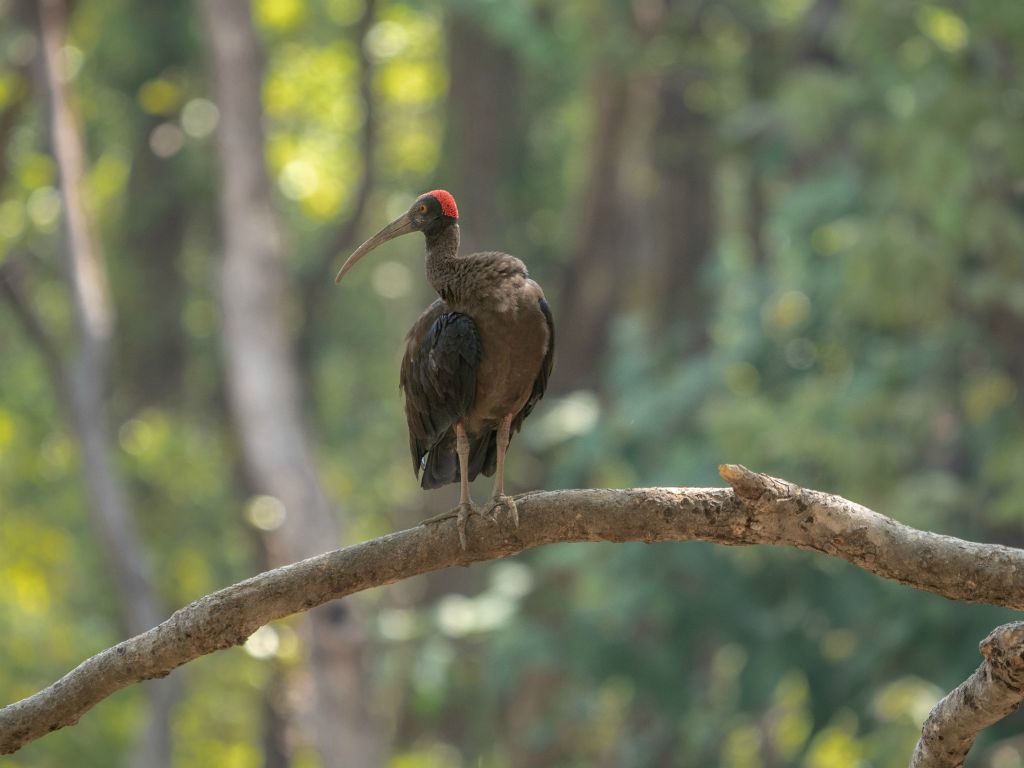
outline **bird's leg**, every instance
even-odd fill
[[[494,518],[501,507],[506,507],[515,527],[519,528],[519,523],[517,506],[512,498],[504,494],[504,466],[506,451],[509,444],[512,415],[508,414],[500,421],[497,432],[496,441],[497,451],[495,481],[492,496],[485,508],[483,514]]]
[[[450,511],[425,520],[423,524],[432,523],[455,517],[462,550],[467,550],[466,526],[469,514],[480,514],[479,510],[473,503],[470,495],[468,471],[470,443],[463,424],[460,420],[455,426],[456,434],[456,447],[460,469],[460,503],[456,508]]]
[[[474,506],[470,495],[469,484],[469,472],[468,468],[470,444],[463,424],[460,420],[456,425],[457,453],[460,466],[460,502],[457,509],[457,517],[456,522],[462,549],[467,550],[466,526],[469,514],[474,513],[479,513],[478,509]]]

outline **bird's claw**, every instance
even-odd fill
[[[474,514],[485,516],[478,507],[470,501],[461,503],[456,507],[449,511],[440,514],[423,521],[423,525],[431,524],[440,522],[455,517],[461,548],[465,552],[468,548],[468,541],[466,533],[466,527],[469,515]]]
[[[456,522],[461,548],[465,552],[468,548],[468,543],[466,533],[466,527],[469,515],[473,513],[479,513],[479,510],[469,502],[463,502],[454,510],[456,513]]]
[[[507,510],[515,528],[519,528],[519,519],[517,506],[512,497],[505,495],[499,495],[492,498],[487,504],[481,514],[496,522],[498,511],[503,507]]]
[[[439,523],[457,516],[457,508],[439,514],[426,519],[421,522],[421,525],[427,525]]]
[[[437,523],[455,517],[461,547],[464,552],[468,549],[468,541],[466,533],[467,522],[470,515],[475,514],[479,515],[492,523],[498,524],[497,516],[503,506],[507,511],[515,528],[519,527],[518,507],[512,497],[505,495],[499,495],[492,498],[482,509],[473,504],[472,501],[463,502],[451,510],[440,514],[423,521],[423,525]]]

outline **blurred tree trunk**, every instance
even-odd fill
[[[687,101],[687,89],[693,86],[695,78],[680,65],[663,75],[658,86],[657,114],[649,144],[651,164],[656,180],[651,210],[651,230],[655,260],[648,281],[655,325],[663,329],[682,326],[685,333],[685,347],[690,350],[703,348],[707,344],[708,300],[703,284],[705,267],[710,260],[715,241],[716,222],[714,204],[715,125],[707,114],[696,111]],[[685,30],[681,37],[694,34],[696,30]]]
[[[281,663],[274,662],[274,668],[270,677],[264,687],[262,705],[262,724],[263,768],[288,768],[291,764],[287,740],[287,732],[288,718],[286,696],[288,688],[287,674]]]
[[[628,225],[620,187],[620,164],[627,138],[631,81],[615,67],[603,66],[593,75],[591,96],[592,122],[588,170],[579,217],[580,225],[573,256],[566,269],[559,302],[559,361],[554,373],[556,388],[563,391],[582,387],[599,388],[600,369],[608,344],[611,318],[619,304],[623,273],[627,268],[629,246],[624,235]]]
[[[140,121],[133,154],[125,221],[125,256],[118,271],[119,304],[126,315],[134,318],[131,327],[121,334],[119,358],[124,369],[124,378],[132,387],[128,408],[134,410],[145,404],[171,400],[181,394],[186,348],[186,341],[182,327],[185,286],[179,262],[189,215],[184,190],[174,161],[158,157],[150,150],[148,136],[160,121],[147,118]],[[155,192],[151,186],[155,178],[161,179],[160,189]]]
[[[171,117],[141,113],[133,120],[134,134],[120,257],[112,263],[113,289],[122,314],[133,321],[120,329],[118,365],[124,371],[120,378],[130,385],[128,409],[133,410],[150,403],[171,401],[181,393],[188,341],[181,325],[186,286],[179,264],[187,225],[194,219],[189,207],[194,202],[187,187],[186,165],[181,154],[160,157],[151,146],[152,132],[163,123],[170,129]],[[189,8],[174,0],[135,0],[130,4],[134,28],[140,42],[135,43],[137,64],[119,78],[118,89],[135,95],[146,82],[166,75],[168,68],[187,72],[193,64]]]
[[[222,345],[231,409],[249,481],[262,493],[275,497],[285,510],[284,523],[266,537],[270,561],[275,565],[303,558],[336,545],[340,537],[334,513],[316,473],[314,457],[302,415],[301,392],[292,342],[285,327],[284,247],[275,221],[263,152],[260,52],[247,0],[201,0],[221,117],[218,128],[224,258],[221,289]],[[312,611],[304,629],[315,700],[311,707],[316,743],[326,766],[377,766],[376,739],[370,723],[364,666],[365,640],[359,623],[347,604],[335,603]]]
[[[59,172],[68,270],[78,338],[78,353],[67,380],[54,382],[63,395],[80,448],[93,522],[116,590],[124,631],[133,636],[156,625],[165,615],[158,605],[125,489],[111,464],[111,434],[106,421],[106,390],[114,316],[104,262],[93,239],[81,190],[85,176],[86,160],[80,129],[71,107],[65,76],[63,49],[67,26],[67,12],[63,0],[41,0],[38,7],[46,87],[48,91],[52,145]],[[171,764],[170,710],[175,699],[174,684],[168,680],[146,683],[150,706],[149,720],[132,763],[142,768],[160,768]]]
[[[505,240],[507,228],[518,220],[512,200],[502,198],[502,190],[514,191],[518,185],[509,181],[522,176],[526,129],[522,93],[523,68],[519,56],[511,47],[499,41],[474,16],[454,8],[447,16],[448,66],[451,78],[447,102],[447,120],[443,169],[445,185],[450,186],[460,203],[460,213],[470,222],[462,231],[462,247],[467,252],[498,249]]]

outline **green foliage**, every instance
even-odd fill
[[[716,485],[719,461],[737,462],[848,496],[921,528],[1020,545],[1024,454],[1024,289],[1022,8],[1016,0],[966,4],[730,0],[704,6],[669,2],[668,17],[636,20],[637,3],[379,0],[375,22],[361,41],[359,0],[257,0],[252,6],[265,46],[266,158],[289,247],[289,265],[296,287],[324,268],[324,244],[350,215],[368,163],[378,171],[363,230],[373,228],[443,178],[448,72],[446,13],[464,13],[522,67],[523,158],[494,194],[508,203],[502,247],[522,256],[547,289],[559,321],[559,284],[579,235],[578,211],[591,190],[592,102],[608,77],[637,81],[638,131],[656,122],[658,78],[683,78],[686,107],[712,125],[701,149],[714,163],[714,238],[701,271],[709,304],[707,344],[693,345],[694,328],[658,326],[642,293],[616,306],[610,348],[591,387],[549,395],[513,445],[510,486]],[[392,768],[468,765],[717,765],[747,768],[904,765],[929,706],[977,665],[975,645],[1007,612],[944,602],[816,555],[766,548],[727,550],[697,544],[553,546],[506,563],[399,585],[365,596],[374,639],[376,697]],[[218,348],[213,132],[217,117],[201,51],[201,25],[191,3],[79,0],[69,43],[70,81],[87,134],[91,163],[86,194],[112,275],[120,317],[109,415],[117,457],[169,609],[257,570],[258,502],[245,497],[225,408]],[[121,636],[113,593],[88,517],[78,452],[40,358],[10,312],[0,308],[0,655],[0,699],[24,697]],[[424,500],[411,475],[396,378],[404,331],[430,298],[420,278],[418,244],[394,242],[326,298],[292,307],[296,333],[308,334],[307,375],[322,471],[355,540],[418,521]],[[25,70],[35,40],[0,2],[0,117],[21,106],[6,140],[0,201],[0,263],[28,264],[30,301],[65,353],[71,314],[61,276],[60,203],[41,102]],[[246,647],[202,660],[178,672],[186,692],[175,713],[175,766],[260,766],[262,693],[273,659],[288,667],[302,651],[289,622]],[[106,701],[74,728],[49,736],[17,755],[11,766],[113,766],[128,756],[141,715],[142,691],[134,688]],[[628,208],[643,221],[658,170],[645,162],[643,136],[633,136],[617,184]],[[978,765],[1021,765],[1012,722],[984,735]],[[370,66],[379,140],[374,158],[361,156],[363,58]],[[625,283],[646,264],[640,236],[617,266]],[[147,363],[170,387],[155,386],[139,360],[170,341],[178,353]],[[300,742],[294,765],[315,764]],[[176,287],[154,291],[153,273]],[[834,5],[823,33],[817,16]]]

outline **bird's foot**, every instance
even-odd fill
[[[481,514],[497,523],[497,513],[504,507],[512,521],[515,528],[519,528],[519,519],[517,506],[512,497],[505,495],[498,495],[493,497],[485,506]]]
[[[458,506],[449,511],[440,514],[423,521],[423,525],[431,524],[441,522],[448,519],[455,518],[461,547],[464,552],[468,547],[468,542],[466,534],[466,526],[469,515],[474,514],[484,516],[480,509],[470,501],[460,503]]]

